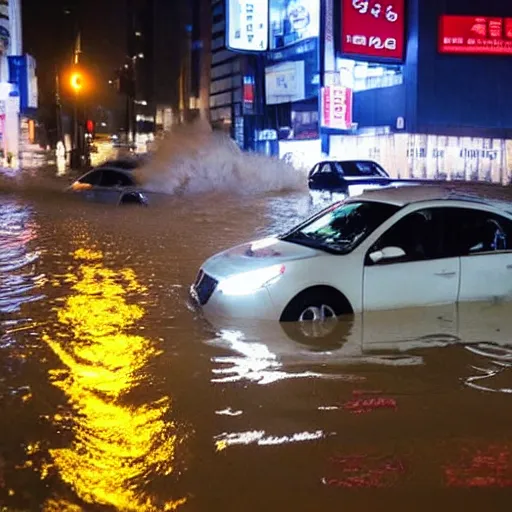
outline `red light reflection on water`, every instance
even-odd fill
[[[479,487],[512,487],[512,452],[508,446],[492,445],[484,449],[470,452],[469,448],[463,450],[459,460],[456,464],[451,464],[444,467],[446,485],[450,487],[468,487],[472,488]]]
[[[395,399],[381,396],[374,396],[380,394],[380,391],[363,391],[357,390],[353,392],[353,399],[350,400],[342,404],[343,409],[352,413],[353,414],[363,414],[371,412],[378,409],[391,409],[395,411],[397,410],[397,403]]]
[[[330,458],[333,471],[337,476],[326,477],[322,479],[322,483],[327,486],[343,488],[380,488],[391,487],[397,483],[401,475],[406,471],[403,463],[400,459],[393,457],[381,457],[362,455],[343,456]]]

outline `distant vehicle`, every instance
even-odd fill
[[[147,206],[149,202],[148,195],[143,191],[141,186],[137,181],[130,169],[123,169],[119,167],[107,167],[101,166],[88,172],[79,178],[69,187],[68,191],[78,194],[91,201],[118,205],[123,204],[137,204]]]
[[[318,163],[310,170],[308,177],[308,185],[312,199],[336,201],[349,197],[360,195],[366,190],[378,189],[384,187],[411,186],[435,184],[442,180],[410,179],[392,178],[382,166],[372,160],[358,160],[336,161],[327,160]]]
[[[352,313],[478,301],[512,301],[512,194],[510,188],[493,185],[451,182],[442,184],[387,188],[372,190],[333,205],[283,235],[243,244],[213,256],[203,264],[191,289],[191,295],[208,315],[238,318],[254,318],[285,321],[321,321]]]

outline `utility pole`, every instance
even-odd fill
[[[79,30],[77,30],[73,52],[72,63],[72,67],[71,86],[73,90],[73,143],[71,165],[74,168],[82,168],[83,145],[83,135],[80,130],[79,111],[78,106],[80,97],[80,93],[83,86],[83,79],[81,75],[78,71],[82,53],[81,44],[81,34]]]
[[[58,68],[56,66],[55,73],[55,92],[56,114],[56,122],[57,142],[62,142],[63,138],[62,121],[62,108],[60,92],[60,81]]]
[[[200,40],[201,44],[200,57],[200,79],[199,102],[200,115],[202,119],[210,121],[210,94],[211,72],[211,63],[212,55],[211,50],[212,28],[212,21],[211,0],[199,0],[200,18]]]
[[[134,0],[126,0],[127,18],[127,31],[126,38],[128,63],[125,66],[127,91],[126,89],[126,127],[127,143],[135,143],[136,128],[135,125],[135,103],[136,89],[135,50],[135,34],[136,28],[135,15]]]

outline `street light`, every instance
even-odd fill
[[[83,79],[82,75],[78,72],[76,72],[71,75],[70,84],[75,93],[77,94],[82,90],[83,86]]]

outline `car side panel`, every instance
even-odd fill
[[[461,258],[461,282],[459,298],[459,302],[472,301],[488,301],[492,302],[501,301],[512,301],[512,251],[510,252],[498,252],[465,256]]]
[[[460,271],[460,258],[454,257],[423,261],[383,264],[366,266],[364,272],[364,289],[363,306],[365,311],[386,310],[410,307],[431,306],[456,303],[459,291]]]
[[[282,278],[274,285],[268,286],[270,296],[280,316],[282,312],[292,299],[301,292],[308,288],[321,285],[330,286],[342,293],[347,298],[355,313],[361,312],[362,300],[362,262],[361,255],[355,252],[348,255],[335,255],[326,253],[315,257],[286,263],[286,269]]]

